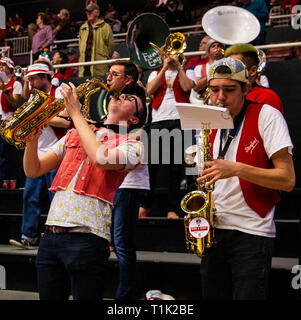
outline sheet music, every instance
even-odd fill
[[[188,103],[175,103],[180,116],[181,126],[182,130],[190,130],[195,129],[197,130],[202,128],[202,123],[210,123],[210,129],[233,129],[233,120],[227,108],[205,105],[199,105]]]

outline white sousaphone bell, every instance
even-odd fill
[[[254,40],[258,35],[260,31],[260,24],[257,18],[250,12],[246,10],[239,7],[233,6],[218,6],[207,11],[204,15],[202,19],[202,24],[203,28],[207,35],[219,42],[229,45],[240,43],[248,43]]]

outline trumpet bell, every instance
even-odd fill
[[[212,38],[222,43],[230,45],[238,43],[248,43],[255,39],[258,35],[260,31],[260,24],[257,18],[253,14],[246,10],[242,8],[234,6],[218,6],[207,11],[204,15],[202,21],[202,25],[205,32]]]
[[[169,36],[170,32],[169,28],[165,21],[159,16],[155,14],[149,13],[144,13],[135,18],[130,25],[127,35],[127,39],[126,39],[129,52],[130,60],[135,63],[146,69],[155,69],[159,67],[163,63],[160,52],[150,44],[150,42],[155,44],[159,47],[162,47],[165,43],[165,39]]]

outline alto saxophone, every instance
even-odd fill
[[[13,145],[18,149],[24,149],[26,144],[26,139],[30,136],[36,134],[39,130],[44,128],[50,120],[65,108],[63,98],[56,99],[53,97],[35,88],[32,97],[1,123],[0,128],[0,134],[4,140]],[[79,85],[76,89],[79,98],[85,97],[81,112],[88,120],[90,112],[89,113],[90,96],[101,89],[103,89],[109,92],[109,88],[104,83],[99,80],[94,78]]]
[[[216,211],[213,203],[212,196],[213,186],[206,187],[206,181],[203,181],[197,184],[198,186],[197,190],[191,191],[184,196],[181,201],[181,208],[187,214],[184,218],[185,233],[186,239],[186,247],[189,252],[195,254],[201,258],[211,246],[215,243],[214,234],[214,218]],[[209,136],[211,135],[210,123],[202,123],[203,126],[197,139],[196,152],[196,167],[198,176],[202,173],[205,161],[210,161],[211,159]]]

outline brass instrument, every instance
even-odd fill
[[[159,51],[162,56],[166,54],[177,55],[179,56],[180,60],[181,66],[183,66],[186,60],[185,56],[183,54],[187,46],[185,41],[185,37],[182,33],[178,32],[176,32],[167,36],[165,40],[165,45],[160,48],[155,44],[151,42],[150,43],[151,47],[152,46]]]
[[[197,190],[191,191],[182,198],[181,205],[182,210],[187,214],[184,218],[186,245],[187,251],[201,257],[206,254],[206,250],[210,248],[214,243],[214,217],[216,210],[213,204],[212,196],[213,186],[206,187],[206,181],[202,181],[198,186]],[[201,174],[203,170],[204,162],[211,160],[209,137],[211,133],[210,123],[202,123],[203,126],[197,139],[196,152],[196,161],[197,177]]]
[[[4,140],[13,145],[18,149],[24,149],[26,139],[32,135],[36,134],[39,130],[44,128],[50,120],[65,108],[63,98],[57,99],[39,90],[35,89],[34,90],[33,96],[0,124],[0,134]],[[84,101],[81,112],[88,119],[90,119],[90,99],[91,95],[100,90],[110,91],[104,83],[97,79],[91,79],[81,84],[76,88],[79,99],[84,97]]]
[[[164,45],[166,39],[170,33],[169,27],[165,21],[159,16],[155,14],[151,13],[143,13],[135,18],[131,23],[128,29],[127,38],[127,46],[129,51],[130,61],[134,62],[144,69],[156,69],[163,64],[161,55],[157,48],[153,47],[149,42],[155,43],[159,48]]]

